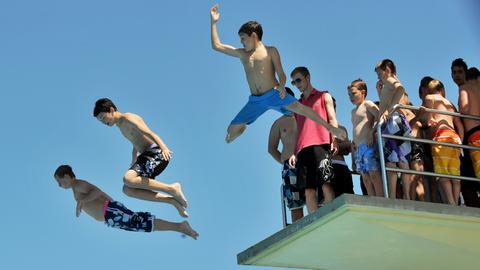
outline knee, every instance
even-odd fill
[[[135,191],[134,189],[126,185],[124,185],[122,190],[124,194],[125,194],[130,197],[132,197],[134,195]]]
[[[137,173],[135,171],[131,170],[128,170],[123,177],[123,181],[125,186],[133,186],[135,184],[135,180],[137,176]]]

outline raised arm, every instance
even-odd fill
[[[215,6],[211,8],[210,12],[211,20],[211,44],[213,49],[215,50],[234,57],[240,57],[240,50],[235,48],[234,47],[230,45],[222,44],[218,35],[217,28],[217,23],[221,14],[218,11],[219,6],[217,3]]]
[[[280,140],[280,131],[277,120],[275,121],[270,130],[269,138],[268,143],[268,151],[271,156],[278,162],[281,163],[281,154],[278,148]]]

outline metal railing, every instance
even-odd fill
[[[380,163],[381,176],[384,188],[384,193],[386,198],[389,198],[387,178],[387,171],[398,172],[402,173],[422,175],[436,177],[454,178],[461,180],[476,181],[480,182],[480,178],[476,178],[461,176],[455,176],[425,171],[418,171],[414,170],[389,167],[386,167],[385,162],[383,148],[383,138],[418,142],[426,144],[432,144],[464,149],[471,150],[480,150],[480,147],[476,147],[462,144],[455,144],[411,137],[407,137],[385,134],[381,134],[381,127],[384,122],[381,119],[377,125],[377,139]],[[465,115],[458,113],[430,109],[426,108],[426,112],[436,113],[480,121],[480,117],[471,115]],[[280,187],[283,224],[284,229],[288,225],[285,199],[283,195],[283,183]],[[417,110],[421,107],[398,104],[393,107],[392,112],[401,109]],[[351,170],[352,175],[358,175],[359,173]]]
[[[476,181],[480,182],[479,178],[460,176],[455,176],[447,174],[442,174],[431,172],[402,169],[398,168],[386,167],[383,146],[383,138],[417,142],[429,144],[441,145],[450,147],[474,150],[480,150],[480,147],[477,147],[460,144],[455,144],[435,141],[433,140],[423,139],[385,134],[382,134],[381,129],[384,122],[382,118],[377,125],[377,139],[380,163],[381,168],[380,168],[385,197],[388,198],[389,196],[387,178],[387,171],[421,175],[437,177],[452,178],[461,180]],[[464,118],[480,121],[480,117],[478,116],[459,114],[461,113],[450,112],[426,108],[425,111],[428,112],[441,114]],[[393,107],[392,113],[398,109],[420,110],[418,109],[421,107],[398,104]]]

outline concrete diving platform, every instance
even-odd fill
[[[237,264],[309,269],[346,270],[356,269],[360,270],[389,269],[395,270],[414,269],[453,270],[451,269],[474,270],[480,269],[480,209],[421,202],[344,194],[329,204],[238,254]]]

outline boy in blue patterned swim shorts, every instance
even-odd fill
[[[378,107],[371,101],[365,99],[367,92],[367,85],[362,79],[356,79],[348,87],[348,93],[350,100],[356,107],[352,111],[353,139],[354,146],[356,148],[352,158],[355,161],[356,169],[361,175],[366,189],[369,196],[384,196],[383,183],[382,185],[379,169],[379,164],[375,146],[373,144],[374,122],[378,115]]]
[[[177,223],[156,219],[153,215],[148,212],[133,212],[119,202],[115,201],[108,195],[92,184],[84,180],[77,179],[72,169],[69,165],[60,165],[54,173],[54,177],[61,188],[73,190],[74,197],[77,203],[76,210],[76,215],[78,218],[82,210],[98,221],[104,222],[107,226],[121,229],[129,231],[145,232],[162,231],[176,231],[189,236],[195,239],[199,236],[197,232],[192,229],[187,221]]]
[[[235,48],[230,45],[222,44],[217,32],[217,25],[220,15],[218,11],[219,6],[216,5],[210,9],[211,21],[211,41],[213,49],[220,52],[240,59],[244,67],[251,94],[247,103],[230,124],[227,130],[226,142],[229,143],[242,134],[248,125],[252,123],[267,110],[272,109],[276,110],[285,115],[291,115],[293,112],[307,117],[324,127],[335,136],[341,139],[346,139],[346,135],[344,131],[333,126],[328,123],[318,115],[315,111],[308,107],[303,105],[291,96],[286,95],[285,85],[286,81],[286,77],[281,64],[279,53],[275,47],[271,46],[265,46],[262,42],[263,31],[261,26],[258,22],[250,21],[242,25],[238,32],[242,44],[245,48]],[[278,75],[279,80],[277,81],[276,75]]]

